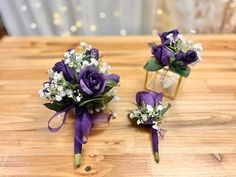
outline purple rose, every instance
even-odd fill
[[[156,103],[161,104],[162,104],[162,101],[163,93],[158,93],[154,91],[148,91],[150,92],[142,91],[140,93],[139,91],[136,95],[136,101],[138,106],[141,107],[143,102],[145,105],[149,105],[153,107],[155,107]]]
[[[61,61],[56,63],[52,69],[54,72],[58,72],[58,73],[62,71],[63,73],[63,75],[66,81],[67,80],[69,82],[74,83],[74,72],[73,68],[72,68],[65,64],[64,60]]]
[[[187,65],[192,63],[198,60],[199,59],[197,54],[196,51],[192,50],[188,50],[186,53],[182,52],[182,51],[177,54],[176,53],[176,57],[175,55],[177,61],[182,61],[183,63],[183,65]]]
[[[95,48],[93,48],[89,50],[86,52],[86,55],[90,55],[91,57],[96,59],[97,61],[99,58],[99,50]]]
[[[95,67],[91,66],[86,66],[88,67],[83,68],[80,72],[77,80],[80,86],[82,91],[86,94],[90,96],[92,96],[101,94],[104,90],[106,82],[106,79],[103,74],[102,74],[97,71]]]
[[[178,30],[172,30],[168,32],[163,32],[163,33],[159,35],[161,39],[162,44],[165,45],[169,45],[170,44],[170,40],[166,37],[171,33],[173,34],[173,37],[174,41],[179,33]]]
[[[157,60],[160,61],[161,64],[164,65],[168,65],[170,64],[169,59],[169,57],[174,57],[174,55],[171,51],[167,49],[162,45],[157,45],[159,46],[153,46],[152,49],[152,53]]]

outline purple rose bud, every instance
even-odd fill
[[[153,107],[157,104],[155,103],[162,104],[162,99],[163,95],[162,93],[158,93],[153,91],[145,92],[147,91],[140,91],[142,92],[138,92],[136,95],[136,100],[137,104],[139,107],[142,106],[143,102],[145,105],[149,105]]]
[[[162,50],[163,46],[161,45],[157,45],[159,46],[153,46],[152,49],[152,53],[155,57],[157,59],[161,59],[162,54]]]
[[[182,61],[183,65],[187,65],[192,63],[196,61],[197,59],[198,61],[198,57],[196,51],[192,50],[188,50],[187,53],[185,53],[181,51],[177,54],[175,56],[177,61]]]
[[[197,51],[192,50],[188,50],[186,54],[186,57],[190,64],[191,63],[192,63],[198,60],[198,56],[196,52]]]
[[[152,47],[152,53],[157,60],[160,61],[161,64],[164,65],[168,65],[170,64],[169,59],[170,57],[174,57],[174,55],[170,50],[166,49],[163,45],[158,45],[160,46],[156,46]]]
[[[159,35],[161,39],[162,44],[165,45],[169,45],[170,44],[170,40],[166,37],[171,33],[173,34],[173,37],[174,41],[179,33],[178,30],[172,30],[168,32],[164,32]]]
[[[93,48],[89,50],[86,52],[86,55],[90,55],[91,57],[96,59],[97,61],[99,58],[99,50],[95,48]]]
[[[106,80],[112,80],[116,82],[117,83],[119,83],[120,77],[118,75],[114,74],[110,74],[105,76]]]
[[[102,93],[104,90],[106,82],[104,75],[98,72],[95,67],[91,66],[87,66],[80,71],[77,81],[80,86],[82,91],[86,94],[90,96],[98,95]]]
[[[69,82],[74,83],[74,72],[73,68],[72,68],[65,64],[64,60],[61,61],[56,63],[52,69],[54,72],[58,72],[58,73],[62,71],[63,73],[63,75],[66,81],[67,80]]]

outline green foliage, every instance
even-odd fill
[[[163,108],[161,111],[161,116],[162,116],[168,111],[171,106],[171,105],[172,104],[168,103],[167,107]]]
[[[88,108],[89,109],[97,108],[99,107],[103,107],[103,106],[108,104],[114,97],[114,95],[100,95],[102,96],[98,96],[90,99],[86,99],[85,101],[80,101],[82,102],[78,105],[82,107],[83,106]]]
[[[159,61],[153,57],[152,58],[148,60],[144,67],[145,70],[150,71],[157,71],[161,69],[162,68],[164,67],[159,63]]]
[[[57,111],[57,112],[62,110],[68,106],[69,106],[70,102],[70,100],[66,99],[63,100],[59,102],[58,101],[54,101],[53,103],[45,103],[44,106],[51,110]]]
[[[171,66],[170,64],[170,70],[180,75],[180,76],[187,77],[188,77],[191,71],[191,68],[189,66],[183,65],[172,64]]]
[[[103,94],[104,94],[110,91],[113,87],[117,86],[117,83],[113,80],[107,80],[105,88]]]
[[[152,48],[153,47],[157,45],[155,43],[151,42],[152,43],[148,43],[148,46]]]

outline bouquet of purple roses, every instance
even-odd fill
[[[156,43],[149,43],[149,45],[152,49],[152,51],[151,51],[153,55],[148,61],[144,67],[145,70],[150,71],[157,71],[165,67],[166,68],[180,75],[187,78],[191,71],[190,64],[193,65],[201,61],[200,52],[202,49],[202,47],[200,43],[194,44],[190,41],[186,41],[183,36],[183,35],[178,32],[178,30],[171,30],[173,31],[165,32],[159,35],[161,40],[161,44],[159,45],[154,44]]]
[[[49,103],[43,104],[49,109],[56,111],[56,112],[49,120],[48,127],[51,132],[57,132],[62,127],[66,120],[69,111],[73,109],[75,112],[74,145],[75,161],[75,165],[77,168],[80,164],[82,145],[87,142],[89,133],[93,124],[107,122],[116,115],[108,108],[108,104],[112,101],[118,99],[113,88],[119,85],[119,76],[115,74],[110,74],[110,66],[100,63],[98,50],[83,42],[80,42],[80,51],[78,54],[74,49],[70,49],[64,54],[64,58],[59,62],[56,63],[52,69],[48,71],[49,76],[49,80],[43,84],[43,88],[39,92],[41,97],[49,100]],[[61,123],[58,127],[51,127],[51,121],[55,119],[58,115],[64,113],[64,116]]]
[[[150,130],[152,135],[153,146],[154,156],[157,163],[159,162],[159,150],[158,146],[159,142],[158,138],[158,134],[163,138],[166,131],[162,128],[163,122],[164,124],[164,120],[163,116],[166,112],[171,106],[169,103],[165,109],[162,105],[162,99],[163,95],[164,94],[153,91],[145,92],[147,91],[141,91],[136,94],[136,100],[137,106],[138,108],[129,114],[129,118],[137,121],[137,125],[143,125],[147,126]]]

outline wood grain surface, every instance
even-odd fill
[[[173,106],[166,116],[165,128],[168,131],[164,140],[160,142],[160,163],[156,165],[152,153],[151,137],[148,130],[132,125],[127,116],[128,112],[136,107],[132,104],[135,93],[143,89],[145,72],[142,68],[150,54],[150,50],[146,43],[151,42],[159,42],[158,38],[153,36],[109,37],[68,37],[64,38],[50,37],[42,37],[20,38],[4,37],[0,43],[0,176],[22,176],[26,177],[43,176],[63,177],[67,176],[124,177],[193,177],[231,177],[236,176],[236,35],[212,35],[204,36],[187,37],[194,41],[201,42],[205,48],[202,54],[203,62],[192,69],[190,77],[184,81],[184,85],[176,100],[165,99],[166,105],[169,100]],[[74,132],[73,125],[74,121],[73,116],[68,117],[67,122],[58,133],[50,133],[47,128],[47,121],[54,112],[47,109],[42,105],[46,101],[39,98],[38,91],[47,77],[47,71],[54,63],[62,58],[64,52],[69,48],[75,48],[81,41],[85,41],[100,49],[104,61],[108,62],[112,67],[112,72],[121,75],[121,85],[118,89],[120,101],[115,108],[119,116],[108,124],[93,127],[87,144],[83,146],[82,166],[78,169],[73,168],[73,136]]]

